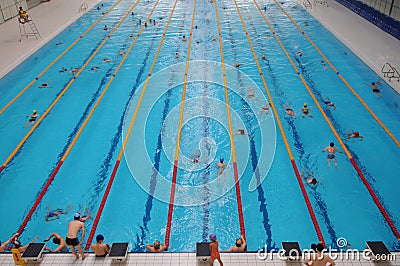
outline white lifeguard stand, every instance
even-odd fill
[[[35,37],[37,40],[41,37],[37,28],[30,14],[28,20],[22,19],[18,14],[18,20],[20,35],[20,42],[22,41],[22,37],[26,37],[27,38],[31,36]],[[18,13],[20,5],[21,6],[23,6],[21,0],[15,0],[15,6]]]

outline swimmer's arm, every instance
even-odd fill
[[[242,244],[244,248],[246,248],[246,244],[247,244],[246,240],[242,234],[241,237],[241,238],[243,242],[243,244]]]
[[[233,252],[234,251],[233,248],[235,247],[231,246],[228,250],[225,251],[228,252]]]
[[[43,241],[46,242],[50,240],[54,235],[55,237],[55,233],[53,232],[48,238]]]
[[[146,246],[146,250],[147,249],[151,252],[155,252],[155,248],[154,250],[153,245],[149,244],[147,244]]]
[[[80,242],[80,244],[82,244],[84,240],[85,234],[85,230],[83,222],[82,224],[82,228],[81,226],[82,230],[82,234]]]

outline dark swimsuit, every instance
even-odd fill
[[[379,93],[381,91],[379,89],[375,88],[371,90],[375,93]]]
[[[32,115],[29,121],[30,122],[32,122],[36,121],[37,117],[34,117]]]
[[[73,239],[66,237],[66,244],[69,245],[75,246],[79,245],[79,241],[78,238],[73,238]]]

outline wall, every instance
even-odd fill
[[[384,14],[393,18],[398,21],[400,21],[400,0],[362,0],[360,1],[380,11]]]

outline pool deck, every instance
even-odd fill
[[[164,266],[168,265],[173,266],[209,266],[209,263],[201,263],[197,264],[195,253],[159,253],[155,254],[145,253],[129,253],[127,258],[125,261],[121,262],[114,261],[108,257],[104,258],[96,258],[92,253],[84,261],[80,260],[76,260],[72,254],[44,254],[41,262],[34,263],[30,263],[27,265],[121,265]],[[257,253],[221,253],[221,259],[226,266],[244,266],[248,265],[259,266],[265,265],[270,266],[298,266],[305,265],[300,261],[285,261],[281,260],[275,256],[272,259],[262,260],[258,258]],[[353,266],[384,266],[399,265],[400,254],[395,252],[396,260],[389,262],[373,262],[360,258],[360,260],[335,260],[336,265]],[[0,254],[0,265],[14,265],[11,254]],[[214,261],[214,265],[218,265],[218,263]]]

